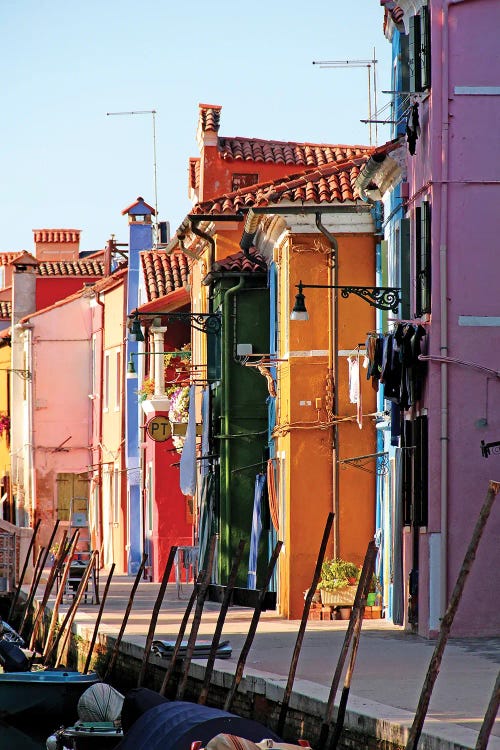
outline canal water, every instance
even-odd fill
[[[0,750],[46,750],[46,740],[54,730],[50,728],[19,725],[19,727],[10,726],[0,722]]]

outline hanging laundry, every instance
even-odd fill
[[[363,425],[362,410],[361,372],[361,364],[359,352],[358,352],[357,356],[351,355],[347,357],[349,372],[349,392],[350,402],[357,404],[357,424],[361,430]]]

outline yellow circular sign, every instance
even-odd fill
[[[151,439],[157,442],[162,442],[167,440],[171,434],[171,427],[169,419],[163,415],[158,415],[149,420],[146,426],[146,432]]]

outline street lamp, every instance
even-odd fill
[[[305,303],[305,296],[303,293],[303,288],[341,289],[341,297],[346,298],[353,294],[359,297],[372,306],[382,310],[391,311],[396,314],[401,301],[400,292],[400,288],[390,287],[346,286],[305,284],[301,281],[297,284],[298,292],[295,298],[295,303],[290,316],[290,320],[308,320],[309,318]]]
[[[141,319],[147,317],[159,320],[160,324],[165,318],[167,322],[178,321],[188,323],[190,327],[207,334],[216,334],[220,332],[221,328],[221,317],[220,313],[169,312],[142,313],[136,309],[128,317],[131,321],[129,338],[133,341],[144,342],[144,337],[141,326]]]

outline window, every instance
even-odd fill
[[[402,438],[403,460],[402,486],[403,508],[403,524],[420,527],[428,525],[428,429],[427,416],[420,416],[413,420],[404,420]]]
[[[259,178],[258,174],[233,174],[232,179],[232,192],[236,191],[242,188],[248,187],[259,182]]]
[[[121,403],[121,354],[120,350],[116,350],[116,377],[115,400],[115,411],[119,411]]]
[[[104,391],[103,396],[103,407],[106,412],[109,408],[109,401],[110,379],[110,357],[109,353],[106,353],[104,363],[104,382],[103,387]]]
[[[423,201],[420,207],[415,208],[415,252],[416,294],[416,316],[418,317],[426,313],[431,313],[431,237],[430,233],[431,225],[431,216],[430,205],[428,201]]]
[[[431,68],[430,63],[430,25],[429,10],[427,6],[423,6],[420,10],[419,15],[411,16],[409,20],[409,43],[408,60],[410,91],[419,92],[426,90],[430,87]]]

